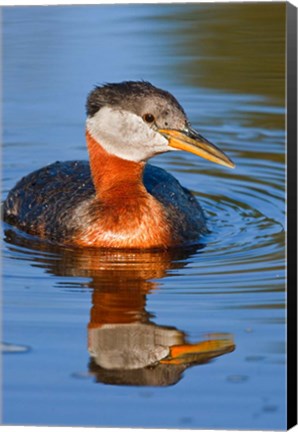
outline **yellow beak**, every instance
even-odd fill
[[[199,134],[195,131],[189,128],[185,130],[161,129],[158,131],[169,140],[168,146],[178,149],[184,150],[211,161],[216,163],[233,169],[235,165],[229,157],[224,154],[221,150],[204,138]]]

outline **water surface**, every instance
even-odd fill
[[[285,429],[285,222],[284,41],[285,4],[215,4],[190,5],[132,5],[57,7],[23,7],[3,8],[3,198],[20,177],[50,162],[88,158],[84,139],[85,97],[95,84],[133,79],[145,79],[172,92],[183,105],[194,127],[228,154],[237,165],[235,170],[229,170],[182,152],[158,156],[152,162],[169,171],[194,192],[206,212],[210,233],[195,248],[163,252],[76,251],[66,248],[49,247],[4,226],[3,258],[4,366],[4,424],[14,424],[189,428]]]

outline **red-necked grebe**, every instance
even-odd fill
[[[147,82],[130,82],[107,84],[96,88],[88,95],[87,106],[86,137],[90,163],[83,161],[57,162],[36,171],[21,179],[9,193],[3,207],[4,221],[26,232],[40,237],[53,243],[85,247],[120,248],[168,248],[196,242],[201,235],[207,232],[203,211],[192,194],[187,190],[171,175],[162,169],[145,163],[155,155],[174,150],[185,150],[227,167],[234,167],[233,162],[220,150],[192,129],[183,108],[171,94],[155,87]]]

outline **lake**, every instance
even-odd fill
[[[193,191],[206,213],[210,234],[204,236],[196,247],[165,251],[139,251],[75,250],[43,244],[4,225],[2,246],[3,302],[3,423],[18,425],[38,425],[228,429],[286,429],[285,263],[285,3],[171,4],[26,7],[2,7],[3,35],[3,146],[2,200],[21,177],[36,169],[56,161],[87,159],[85,140],[85,97],[95,84],[128,80],[146,80],[173,93],[183,106],[194,128],[228,154],[237,165],[233,171],[183,152],[173,152],[156,157],[150,162],[169,171],[186,187]]]

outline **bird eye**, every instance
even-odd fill
[[[154,122],[155,118],[154,115],[153,115],[149,113],[145,114],[143,116],[144,121],[148,122],[146,123],[150,123]]]

